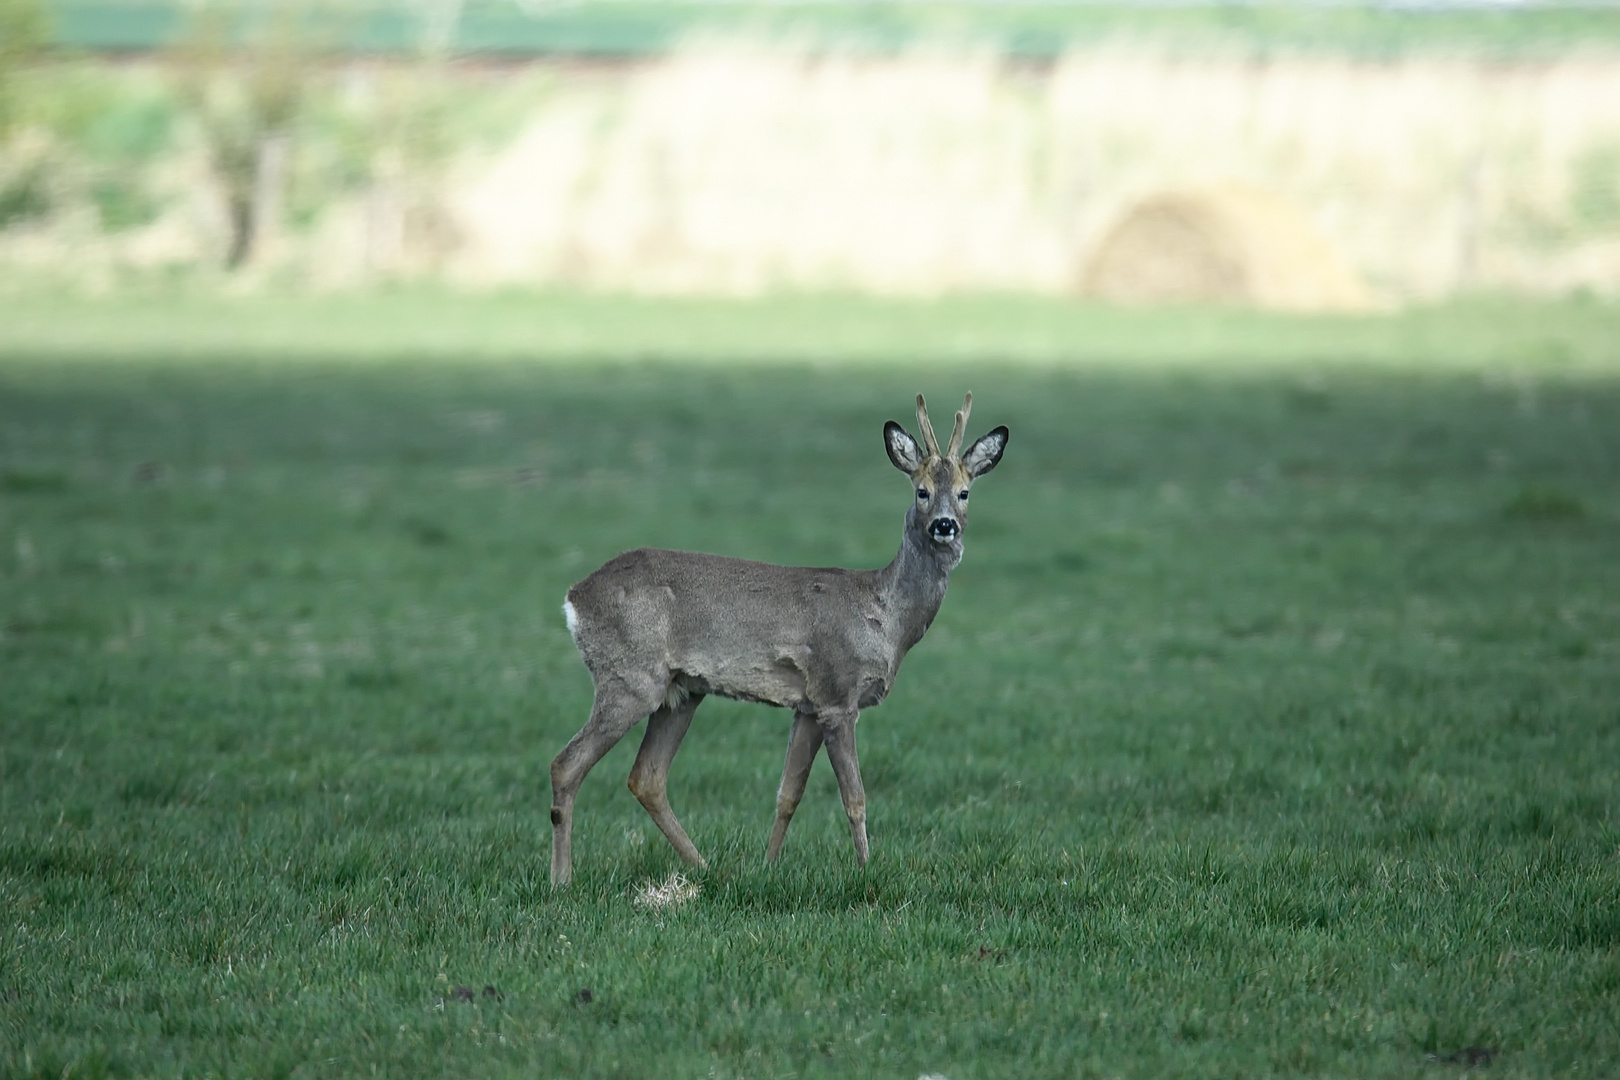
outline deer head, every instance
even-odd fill
[[[943,552],[959,560],[971,486],[978,477],[992,470],[1001,458],[1010,435],[1006,426],[999,426],[978,439],[963,453],[961,448],[972,403],[972,393],[967,394],[962,409],[956,412],[952,436],[944,452],[939,447],[921,393],[916,398],[918,425],[926,446],[922,446],[897,422],[890,420],[884,427],[885,448],[892,463],[909,476],[916,494],[906,518],[908,535],[936,546]]]

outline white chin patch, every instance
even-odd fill
[[[577,614],[575,609],[571,602],[566,601],[562,607],[565,618],[568,631],[577,643]]]

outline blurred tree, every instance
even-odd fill
[[[383,81],[374,120],[375,143],[366,259],[371,269],[390,272],[433,268],[454,243],[454,227],[443,207],[441,187],[443,175],[462,136],[455,119],[454,92],[446,67],[459,31],[464,0],[421,0],[416,10],[419,18],[415,61]]]
[[[454,88],[441,62],[426,57],[410,67],[391,73],[382,80],[372,118],[371,184],[368,202],[367,263],[372,270],[390,273],[432,270],[455,244],[455,228],[443,206],[443,177],[463,136],[456,125]]]
[[[47,24],[40,0],[0,0],[0,228],[41,217],[49,211],[50,201],[42,151],[39,146],[19,145],[14,136],[23,112],[18,72],[43,49],[47,39]]]
[[[254,5],[241,0],[225,0],[199,6],[173,52],[181,99],[194,116],[207,147],[209,159],[223,191],[230,230],[224,262],[229,270],[238,268],[263,255],[280,226],[295,124],[318,72],[319,51],[309,13],[302,4],[280,0]]]
[[[47,39],[47,23],[41,0],[0,0],[0,138],[8,136],[20,113],[17,101],[16,72],[43,48]]]

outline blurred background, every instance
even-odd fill
[[[0,278],[101,288],[149,278],[344,290],[403,280],[665,295],[751,296],[800,290],[917,298],[992,291],[1137,303],[1205,301],[1304,311],[1376,310],[1484,291],[1546,296],[1620,293],[1620,9],[1611,4],[1528,4],[849,2],[455,0],[0,0]]]
[[[0,1077],[274,1075],[523,1076],[1432,1076],[1491,1062],[1506,1076],[1601,1076],[1620,1056],[1620,6],[1592,4],[909,0],[0,0]],[[589,716],[593,689],[558,609],[568,586],[642,543],[803,566],[880,567],[894,556],[912,487],[880,450],[881,425],[926,393],[940,427],[972,389],[971,437],[1008,425],[1007,461],[974,492],[970,550],[941,616],[860,738],[875,859],[857,874],[832,769],[818,762],[781,865],[762,865],[787,715],[711,698],[671,775],[671,799],[710,864],[699,903],[666,915],[629,900],[677,865],[623,782],[640,740],[627,737],[591,775],[577,805],[574,892],[549,891],[547,762]]]

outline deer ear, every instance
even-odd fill
[[[1009,432],[1006,426],[999,426],[977,440],[962,457],[963,466],[970,476],[975,478],[989,472],[999,463],[1009,438]]]
[[[884,437],[885,447],[889,458],[896,468],[910,475],[916,472],[922,463],[923,454],[917,442],[896,422],[891,420],[886,423],[884,429]]]

